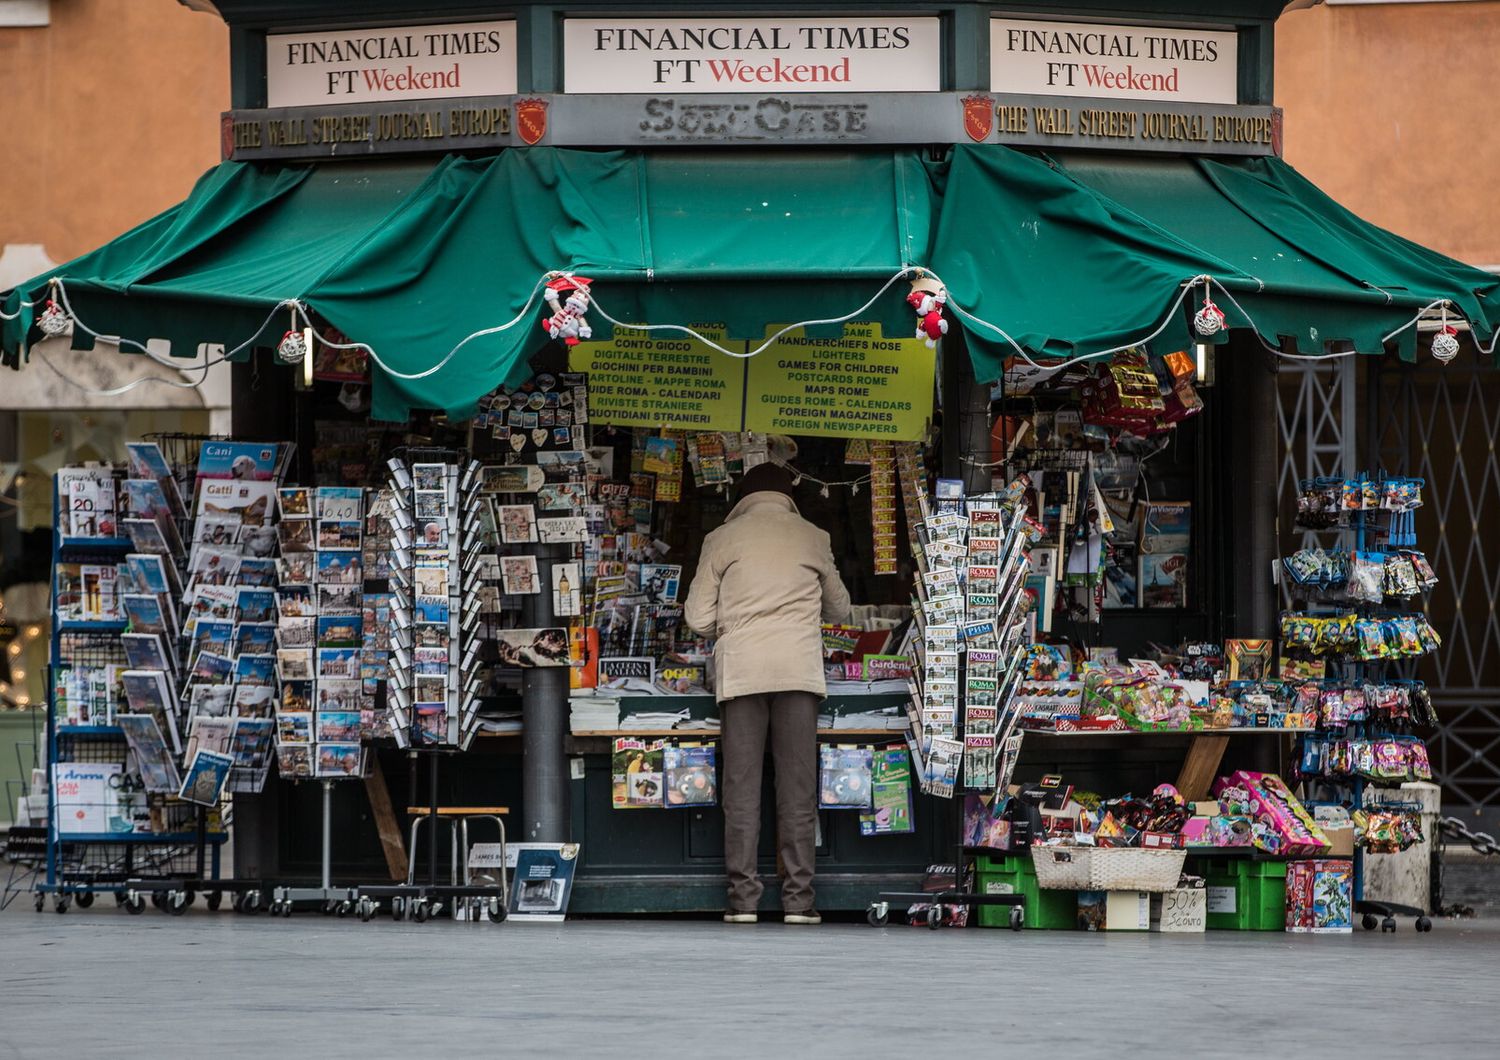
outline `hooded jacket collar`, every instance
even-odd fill
[[[800,514],[792,498],[779,492],[761,491],[742,498],[726,517],[726,521],[734,519],[753,511],[762,510],[773,510]]]

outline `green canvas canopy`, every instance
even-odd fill
[[[951,296],[949,316],[966,329],[978,378],[997,379],[1012,339],[1034,357],[1090,356],[1152,337],[1159,349],[1186,346],[1203,291],[1183,284],[1210,275],[1231,327],[1255,327],[1268,341],[1316,354],[1339,342],[1362,352],[1415,352],[1414,316],[1444,298],[1486,344],[1500,322],[1500,280],[1360,221],[1277,159],[1234,160],[1080,154],[1051,158],[993,145],[961,145],[937,162],[911,150],[513,150],[481,158],[263,166],[226,162],[203,176],[187,200],[98,249],[14,289],[5,300],[0,340],[7,363],[18,367],[55,274],[77,319],[74,346],[88,348],[91,330],[139,343],[163,339],[181,357],[213,343],[245,357],[253,346],[273,346],[292,322],[291,299],[375,351],[373,416],[401,420],[413,408],[441,409],[460,419],[494,386],[526,377],[528,360],[545,342],[539,284],[555,269],[593,279],[595,337],[608,335],[609,322],[708,325],[736,340],[761,340],[775,325],[858,316],[898,336],[914,329],[899,270],[919,265],[940,275]],[[814,336],[837,335],[837,322],[809,327]]]

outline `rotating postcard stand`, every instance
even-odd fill
[[[957,910],[988,906],[1010,906],[1009,927],[1020,931],[1025,918],[1023,894],[980,894],[963,886],[972,852],[965,843],[963,801],[956,797],[964,791],[1005,791],[1022,743],[1014,701],[1026,655],[1026,581],[1032,530],[1019,508],[1009,509],[994,495],[970,499],[968,518],[956,511],[931,513],[924,494],[916,493],[923,520],[917,524],[918,606],[913,613],[912,652],[919,684],[913,683],[908,741],[923,791],[954,800],[955,856],[951,886],[932,891],[880,893],[866,910],[871,926],[885,926],[893,905],[908,908],[934,929],[954,921]]]
[[[443,757],[467,750],[478,731],[480,623],[478,591],[482,565],[480,514],[485,502],[478,489],[480,465],[461,450],[410,447],[389,459],[392,550],[390,568],[391,651],[387,700],[390,727],[398,746],[409,751],[409,805],[414,813],[409,840],[408,877],[404,884],[355,887],[355,909],[366,922],[384,907],[394,919],[423,922],[448,910],[456,919],[504,921],[508,885],[502,865],[500,885],[472,885],[468,861],[468,831],[472,822],[487,821],[496,825],[503,852],[505,837],[502,807],[444,807],[439,802],[439,769]],[[450,872],[447,884],[438,883],[438,848],[444,824],[450,841]],[[427,774],[426,812],[416,815],[418,776],[425,759]],[[418,845],[425,832],[427,843],[426,881],[417,883]]]

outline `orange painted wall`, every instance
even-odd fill
[[[228,31],[220,18],[189,10],[175,0],[52,0],[49,27],[0,28],[0,98],[5,99],[7,151],[0,165],[0,243],[41,243],[52,260],[62,262],[98,245],[185,197],[199,175],[219,161],[218,116],[229,104]]]
[[[1500,266],[1500,140],[1495,123],[1496,104],[1500,102],[1500,1],[1339,5],[1288,12],[1276,23],[1276,100],[1286,111],[1285,153],[1287,160],[1340,201],[1367,219],[1474,265]]]

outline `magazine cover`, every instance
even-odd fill
[[[907,751],[903,748],[874,750],[872,758],[872,797],[871,812],[861,814],[859,823],[861,835],[903,834],[913,832],[910,761]]]
[[[124,690],[131,713],[156,715],[175,710],[175,700],[168,676],[163,670],[125,670],[122,675]]]
[[[561,922],[565,919],[580,848],[578,844],[510,843],[506,845],[506,860],[511,876],[510,919],[514,922]]]
[[[140,592],[160,595],[174,594],[180,591],[180,581],[175,564],[167,563],[161,554],[142,554],[134,553],[127,556],[127,565],[133,579]]]
[[[133,670],[154,670],[167,671],[175,669],[175,660],[167,655],[164,638],[160,634],[150,633],[127,633],[121,635],[121,640],[128,664]]]
[[[871,786],[872,750],[867,747],[824,745],[820,747],[819,804],[824,809],[853,809],[870,810],[872,803]]]
[[[145,790],[150,793],[175,794],[181,789],[181,779],[175,758],[162,733],[155,715],[117,714],[116,723],[122,730],[133,753]]]
[[[197,479],[221,479],[267,481],[275,477],[279,447],[274,443],[226,441],[204,441],[200,448],[197,470]]]
[[[661,808],[664,804],[663,775],[664,749],[663,741],[634,738],[624,738],[616,741],[612,764],[614,791],[613,802],[615,808]]]
[[[663,748],[663,770],[665,782],[665,805],[670,808],[710,805],[717,803],[717,781],[715,761],[715,748],[711,745],[698,746],[670,744]]]
[[[682,569],[681,565],[653,564],[643,564],[640,573],[640,589],[650,603],[677,603]]]
[[[244,526],[262,526],[270,521],[276,489],[274,482],[239,480],[218,481],[214,480],[199,480],[198,516],[238,516]]]
[[[122,602],[133,633],[156,634],[170,639],[176,636],[175,622],[170,609],[164,609],[162,605],[162,597],[152,594],[123,594]]]
[[[1191,542],[1191,504],[1187,502],[1163,502],[1147,502],[1141,521],[1140,549],[1143,554],[1166,553],[1188,553]]]
[[[232,755],[200,749],[194,754],[178,794],[179,798],[202,806],[217,807],[235,761]]]
[[[1140,606],[1147,608],[1184,608],[1188,606],[1188,555],[1183,552],[1143,552],[1139,558],[1139,572],[1138,587]]]

